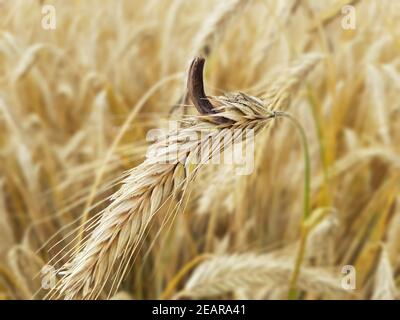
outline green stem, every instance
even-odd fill
[[[281,112],[277,111],[276,114],[277,117],[284,117],[288,119],[293,123],[300,134],[303,151],[304,161],[304,183],[303,206],[303,221],[307,220],[310,214],[310,191],[311,171],[310,158],[308,144],[306,135],[304,130],[300,122],[295,118],[291,115],[285,112]]]
[[[289,299],[296,299],[298,294],[297,293],[297,284],[302,262],[306,251],[306,245],[308,234],[309,228],[307,228],[305,223],[310,215],[310,193],[311,195],[310,186],[311,177],[310,158],[308,144],[306,135],[304,130],[300,122],[295,118],[288,113],[276,111],[276,117],[284,117],[288,119],[293,123],[300,134],[303,151],[304,159],[304,182],[303,205],[303,215],[301,225],[301,234],[299,248],[296,258],[294,269],[291,278],[290,282],[289,295]]]

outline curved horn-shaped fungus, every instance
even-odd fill
[[[188,93],[191,100],[194,105],[198,111],[202,115],[210,115],[219,113],[215,109],[213,105],[207,97],[204,90],[203,79],[203,71],[204,67],[205,59],[201,57],[196,57],[192,62],[189,71],[187,85]],[[219,123],[224,123],[229,120],[222,117],[214,117],[215,121]]]

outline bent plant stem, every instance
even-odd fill
[[[293,272],[290,280],[289,293],[288,299],[297,299],[297,284],[302,262],[305,254],[306,248],[306,243],[309,232],[310,229],[306,223],[310,216],[310,183],[311,179],[310,158],[308,144],[305,132],[302,126],[298,120],[291,115],[287,113],[283,112],[278,112],[275,114],[279,117],[284,117],[288,119],[293,123],[300,134],[303,151],[304,161],[304,181],[303,204],[303,214],[301,224],[301,231],[299,248],[297,254],[296,258]]]
[[[203,254],[198,256],[197,256],[193,259],[184,265],[180,271],[176,274],[168,284],[161,296],[161,300],[169,299],[171,296],[174,290],[179,284],[185,275],[189,272],[197,265],[201,262],[213,256],[210,254]]]

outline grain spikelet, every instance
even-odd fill
[[[291,274],[293,270],[293,263],[290,259],[276,258],[270,255],[259,255],[246,253],[214,257],[198,266],[187,282],[184,289],[178,296],[201,297],[207,297],[216,296],[231,292],[238,288],[260,287],[283,286],[287,286]],[[312,291],[320,293],[339,293],[344,291],[340,287],[340,281],[331,274],[321,269],[309,268],[303,268],[299,278],[299,287],[303,290]]]

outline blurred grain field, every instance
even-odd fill
[[[399,299],[400,278],[400,2],[391,0],[329,1],[295,0],[166,1],[90,0],[60,1],[2,0],[0,8],[0,299],[84,298],[143,299],[198,298],[243,299]],[[156,183],[149,198],[151,221],[139,225],[140,234],[133,253],[127,247],[135,236],[134,225],[124,230],[132,235],[114,234],[105,240],[91,221],[111,219],[113,212],[108,209],[125,178],[129,179],[132,170],[144,162],[148,145],[146,134],[150,129],[167,127],[169,121],[197,114],[191,102],[185,99],[188,67],[195,56],[206,57],[205,76],[206,93],[218,96],[238,91],[274,104],[274,108],[288,112],[304,130],[308,148],[309,190],[303,182],[307,180],[301,136],[289,120],[277,119],[256,137],[254,171],[249,175],[235,175],[233,165],[203,165],[179,202],[176,196],[169,205],[153,211]],[[53,5],[56,11],[56,29],[47,31],[42,25],[44,4]],[[353,5],[356,19],[354,29],[344,29],[342,7]],[[94,252],[89,245],[95,234],[103,248]],[[135,208],[124,208],[133,216],[147,206],[143,202]],[[356,276],[350,289],[344,285],[350,272]],[[93,254],[85,269],[78,258],[88,258],[88,252]],[[133,196],[126,187],[122,192],[128,204]],[[113,241],[119,243],[116,250],[104,254],[104,248],[113,248]],[[309,214],[304,215],[304,198],[309,200]],[[73,283],[71,273],[85,279]]]

